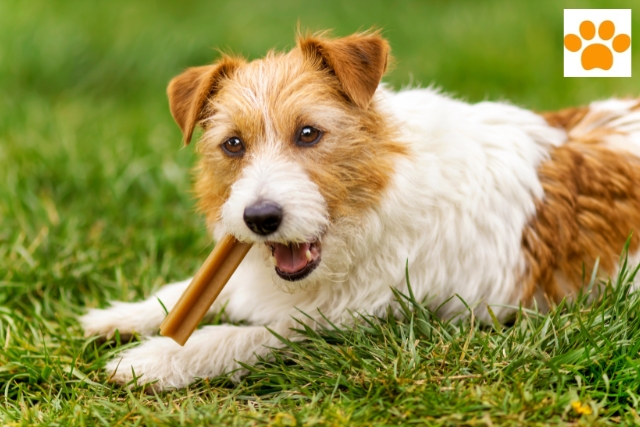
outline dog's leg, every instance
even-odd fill
[[[190,282],[189,280],[166,285],[152,296],[143,301],[130,303],[129,302],[113,301],[107,309],[90,309],[85,315],[81,316],[79,320],[85,331],[85,336],[98,335],[111,338],[117,329],[122,337],[129,336],[134,332],[144,335],[151,335],[157,333],[160,324],[166,316],[162,304],[170,311]]]
[[[90,309],[87,314],[81,316],[79,320],[85,331],[86,336],[98,335],[111,338],[117,329],[122,336],[129,336],[135,332],[141,335],[153,335],[157,333],[160,325],[166,316],[163,306],[170,311],[174,306],[189,284],[191,279],[167,285],[146,300],[132,303],[116,301],[111,303],[111,306],[105,309]],[[207,316],[217,313],[233,296],[237,290],[250,283],[261,284],[265,281],[258,254],[252,250],[239,267],[214,303],[208,311]],[[237,309],[234,318],[238,320],[243,320],[247,314]]]
[[[137,385],[154,382],[153,387],[158,390],[185,387],[197,378],[213,377],[239,368],[237,362],[254,363],[257,356],[266,356],[269,352],[269,347],[277,347],[283,344],[264,326],[207,326],[194,332],[183,348],[168,337],[151,337],[137,347],[125,351],[109,362],[106,368],[111,380],[123,385],[130,384],[135,375]],[[297,323],[291,320],[268,324],[268,328],[284,337],[295,338],[295,332],[291,330]],[[238,370],[232,378],[235,382],[246,372]]]

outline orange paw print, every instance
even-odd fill
[[[582,53],[581,59],[582,67],[586,70],[597,68],[608,70],[612,67],[614,58],[611,48],[601,43],[594,43],[587,44]],[[567,34],[564,39],[564,44],[567,49],[572,52],[578,52],[582,47],[582,39],[587,40],[592,40],[595,36],[596,32],[596,28],[593,22],[586,20],[581,23],[579,29],[581,38],[574,34]],[[611,46],[615,52],[621,53],[627,50],[630,46],[631,39],[629,35],[625,34],[619,34],[613,40]],[[611,39],[615,33],[615,27],[612,21],[606,20],[601,23],[598,29],[598,35],[601,40],[606,41]]]

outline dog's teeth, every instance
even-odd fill
[[[277,266],[277,262],[275,257],[273,256],[270,257],[270,258],[273,265],[276,266]]]
[[[305,254],[306,256],[307,261],[310,262],[311,262],[313,258],[312,259],[312,255],[310,251],[311,250],[307,250]]]

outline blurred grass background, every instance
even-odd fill
[[[478,0],[384,1],[380,0],[244,1],[88,1],[0,0],[0,347],[0,387],[7,399],[29,398],[31,403],[63,389],[73,378],[59,371],[54,389],[44,387],[53,377],[45,376],[50,356],[62,367],[82,363],[96,381],[105,381],[97,372],[103,356],[90,356],[74,317],[85,306],[105,305],[109,299],[131,299],[145,296],[162,284],[187,277],[198,267],[210,244],[201,218],[193,213],[189,170],[194,160],[191,147],[181,149],[180,134],[169,113],[164,90],[170,78],[189,66],[202,65],[217,58],[217,47],[257,59],[270,49],[287,49],[293,46],[296,25],[312,30],[334,29],[334,35],[345,35],[377,25],[391,42],[397,65],[384,79],[395,87],[433,84],[470,101],[505,99],[538,110],[556,109],[614,95],[640,95],[640,78],[572,79],[562,78],[563,8],[634,8],[638,1]],[[633,66],[636,77],[640,71],[640,48],[633,49]],[[633,34],[640,34],[640,10],[633,11]]]

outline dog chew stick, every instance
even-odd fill
[[[194,331],[250,249],[252,245],[240,242],[234,237],[228,234],[219,241],[178,301],[164,320],[160,326],[160,334],[171,338],[179,344],[183,346]]]

